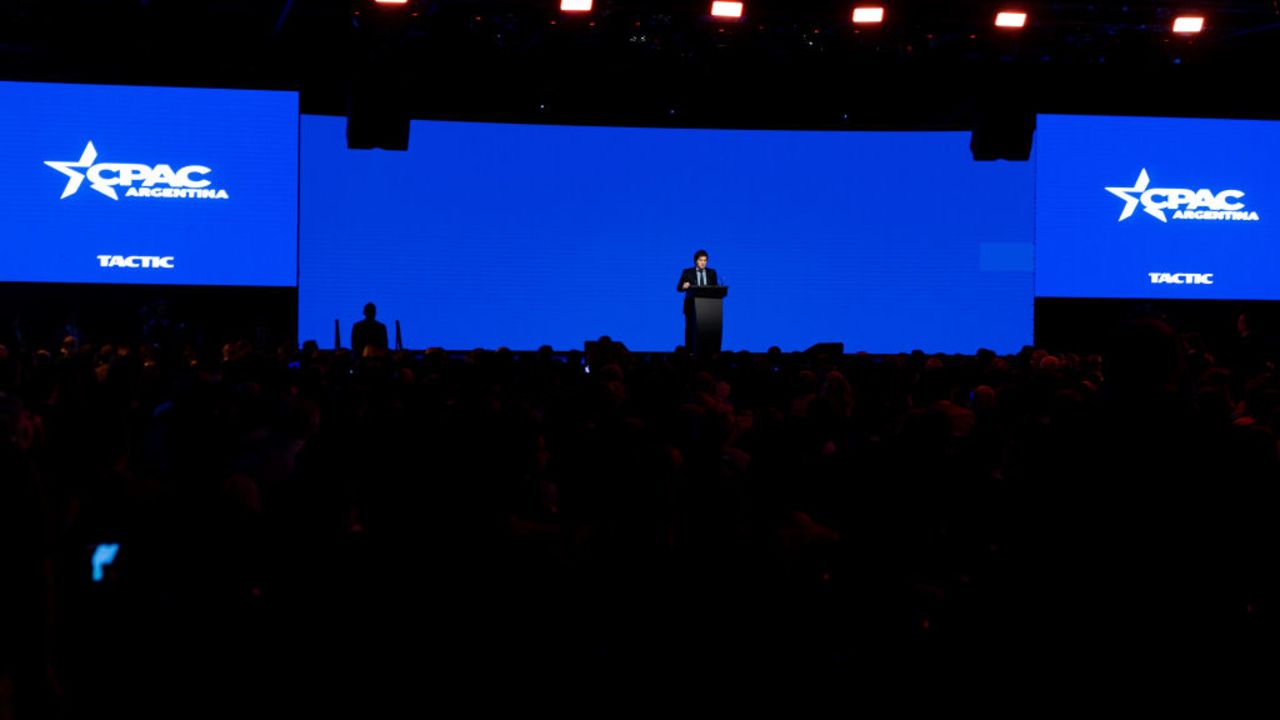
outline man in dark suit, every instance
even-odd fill
[[[708,253],[704,250],[699,250],[694,254],[695,266],[683,270],[677,285],[677,291],[685,293],[683,308],[685,319],[685,348],[691,352],[695,350],[696,331],[693,314],[693,294],[687,292],[690,287],[718,285],[718,279],[716,271],[708,267]]]
[[[365,318],[353,325],[351,336],[351,345],[356,357],[363,356],[367,346],[371,346],[378,350],[386,350],[388,346],[387,330],[384,324],[376,320],[376,306],[371,302],[365,305],[363,311]]]

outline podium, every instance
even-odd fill
[[[692,297],[693,318],[695,330],[695,344],[691,351],[700,356],[708,356],[719,352],[721,348],[723,319],[723,299],[728,293],[728,286],[716,285],[712,286],[691,286],[685,291]]]

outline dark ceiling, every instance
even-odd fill
[[[1280,118],[1280,98],[1271,86],[1280,55],[1280,16],[1276,0],[1160,2],[991,2],[984,0],[901,0],[887,3],[887,22],[873,29],[856,29],[848,20],[853,1],[747,0],[745,18],[731,23],[708,17],[709,0],[596,0],[593,13],[563,15],[556,0],[413,0],[403,6],[377,6],[369,0],[0,0],[0,79],[299,89],[304,112],[343,114],[355,103],[426,118],[684,126],[937,128],[968,126],[986,110]],[[1169,32],[1174,15],[1195,10],[1207,17],[1206,32],[1186,38]],[[1022,31],[997,30],[991,23],[998,8],[1026,9],[1031,23]]]

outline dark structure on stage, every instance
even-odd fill
[[[695,324],[695,344],[692,350],[700,356],[709,356],[720,352],[723,332],[723,301],[729,290],[728,286],[718,285],[716,286],[691,286],[686,292],[693,297],[693,320]]]

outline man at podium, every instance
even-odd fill
[[[719,284],[716,270],[708,267],[708,253],[704,250],[697,250],[694,255],[695,265],[682,271],[677,287],[677,291],[685,293],[683,308],[685,319],[685,348],[692,352],[695,348],[696,342],[696,324],[694,314],[694,294],[687,292],[691,287],[704,286],[714,286]]]

